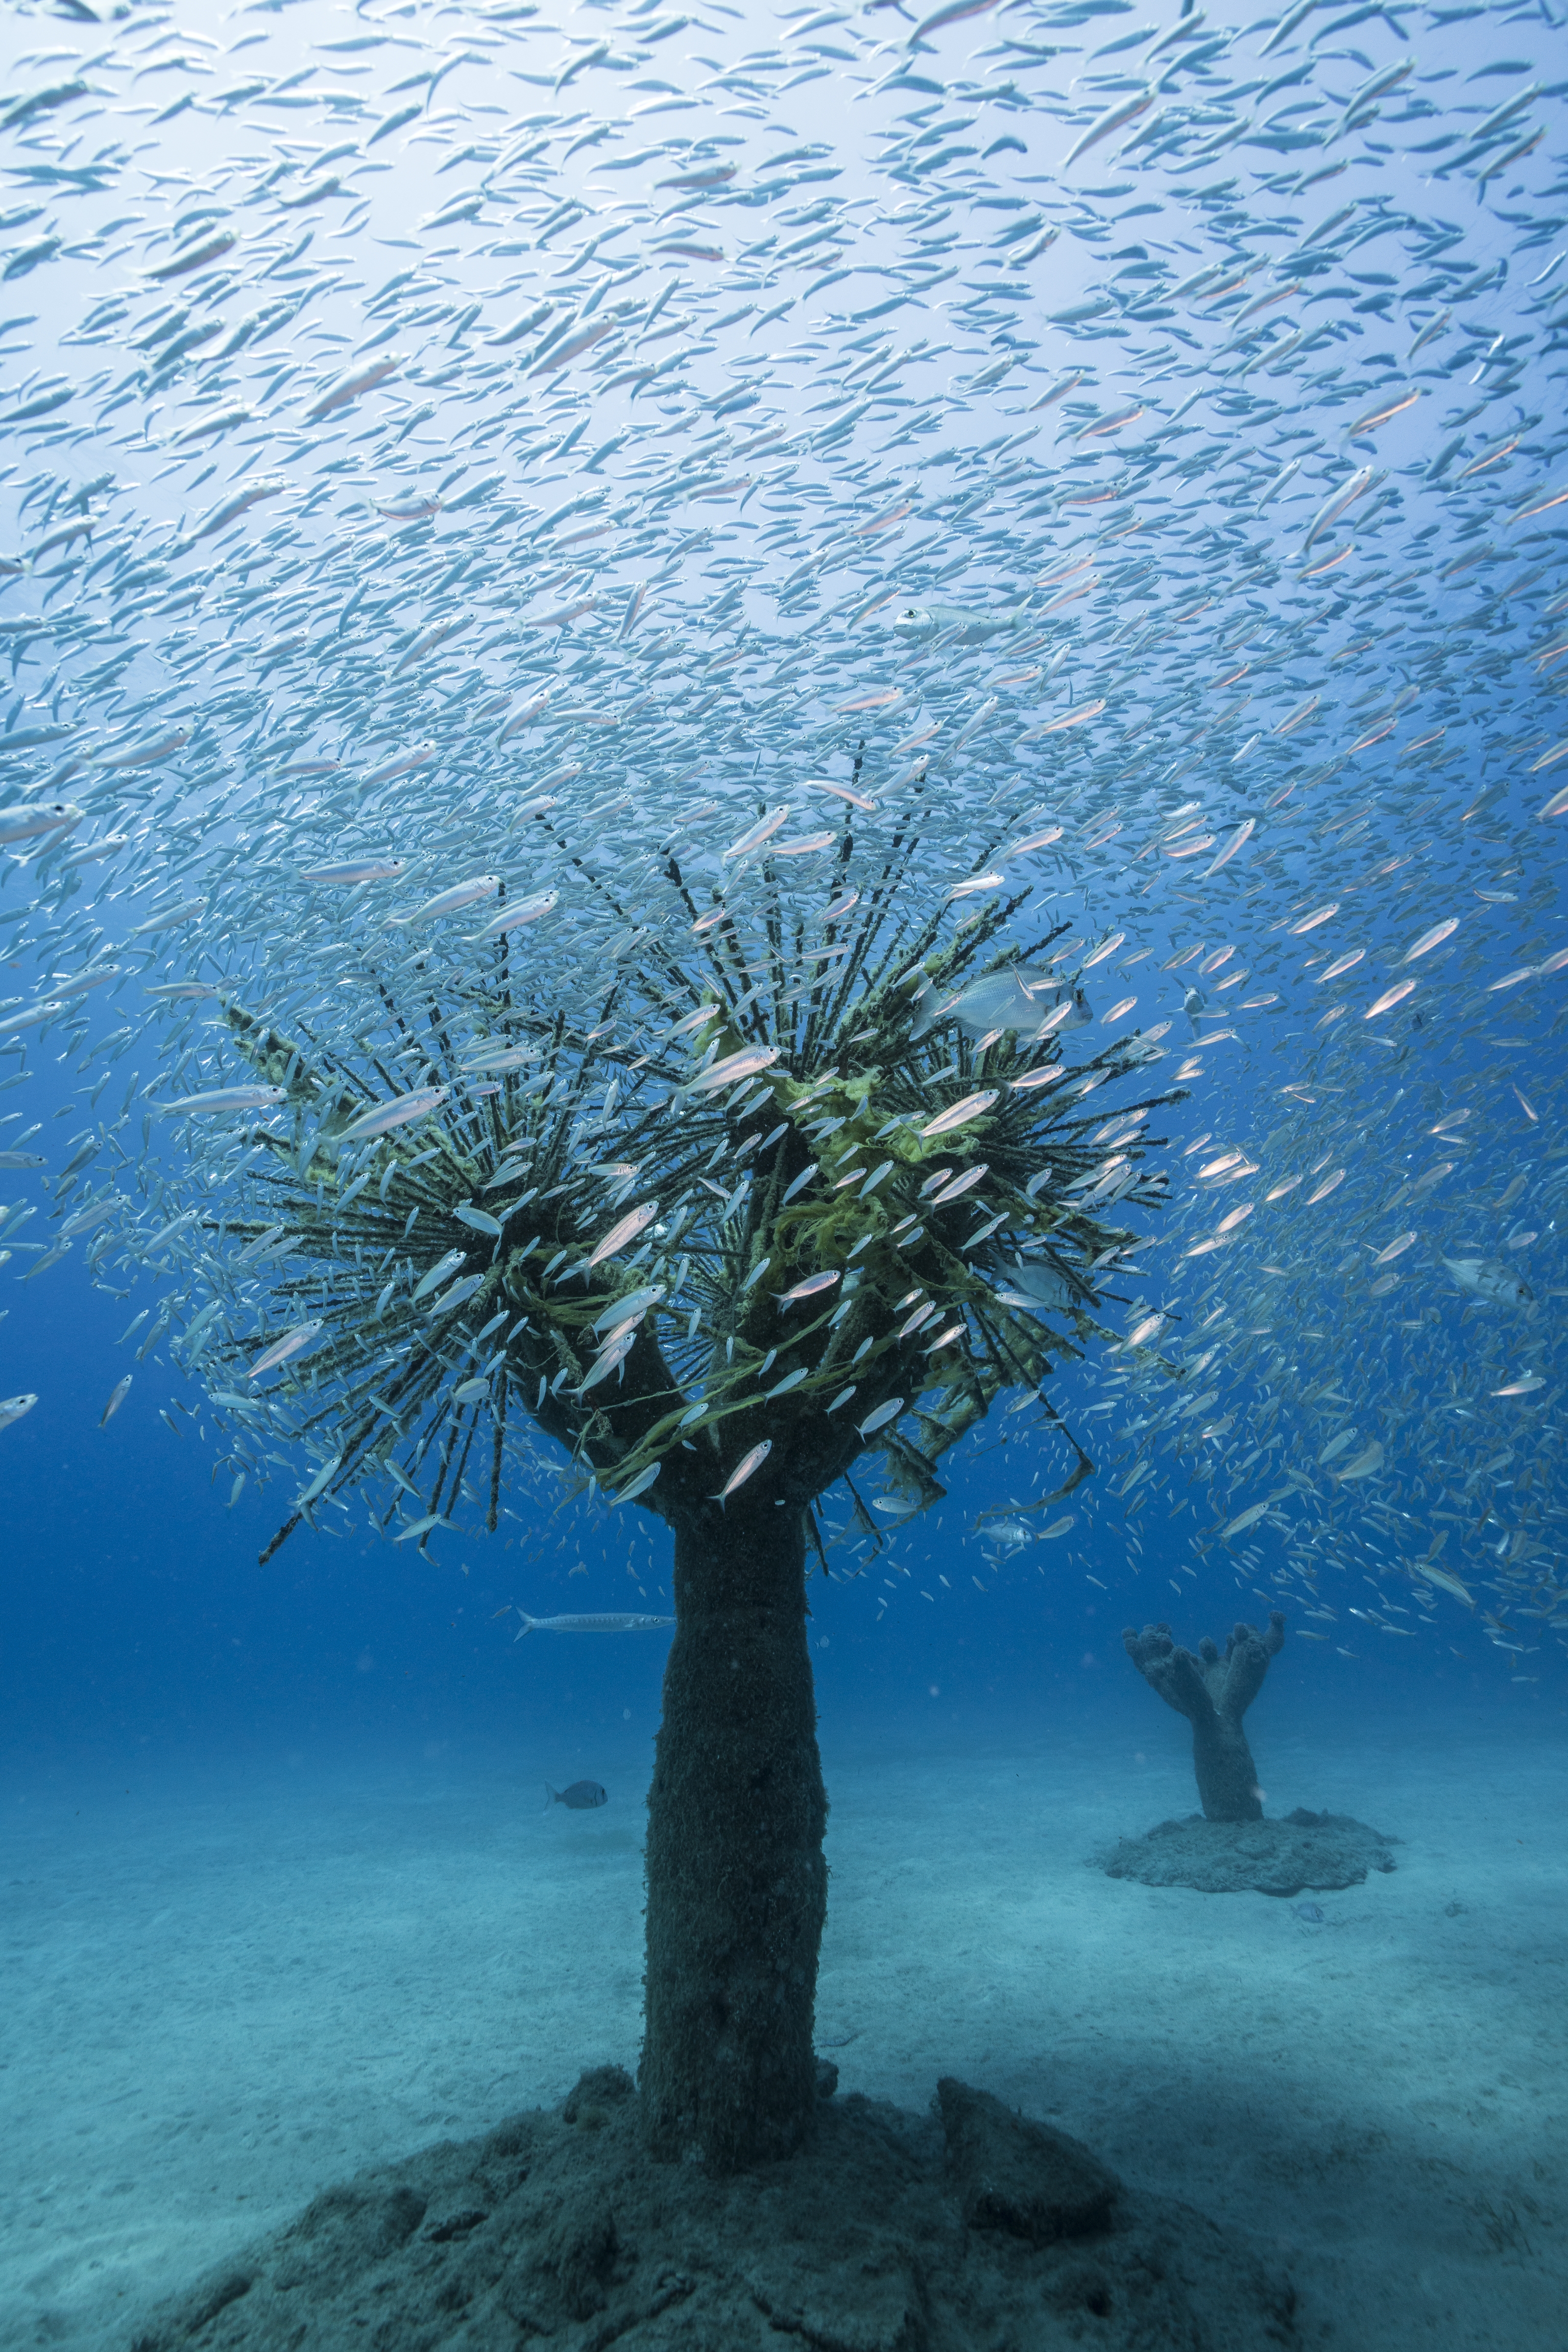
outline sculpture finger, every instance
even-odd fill
[[[1227,1665],[1218,1706],[1230,1721],[1239,1722],[1251,1704],[1265,1678],[1270,1659],[1283,1642],[1283,1616],[1279,1618],[1280,1631],[1279,1642],[1270,1643],[1249,1625],[1238,1623],[1227,1646]]]
[[[1142,1670],[1145,1670],[1149,1663],[1169,1656],[1175,1645],[1169,1624],[1162,1623],[1146,1624],[1141,1633],[1132,1627],[1124,1628],[1123,1633],[1124,1645],[1128,1654]]]

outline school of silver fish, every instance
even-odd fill
[[[326,1063],[382,1025],[399,980],[449,988],[502,944],[591,1046],[606,977],[704,928],[687,887],[762,936],[773,905],[823,945],[923,811],[921,856],[904,882],[967,910],[1027,890],[1018,937],[1069,924],[1068,949],[913,1001],[915,1034],[1033,1041],[1173,1089],[1168,1199],[1104,1278],[1122,1321],[1051,1392],[1100,1470],[1047,1525],[1025,1495],[981,1528],[988,1583],[1042,1558],[1125,1591],[1157,1518],[1347,1657],[1402,1637],[1487,1650],[1524,1683],[1568,1629],[1561,1407],[1568,762],[1568,47],[1552,2],[1176,11],[1175,0],[760,9],[650,0],[549,11],[501,0],[258,11],[75,0],[7,12],[0,141],[0,650],[12,677],[0,727],[0,1134],[1,1262],[20,1280],[73,1264],[112,1290],[154,1284],[122,1343],[176,1378],[167,1425],[214,1429],[232,1486],[316,1463],[298,1506],[324,1511],[339,1455],[274,1372],[308,1364],[325,1319],[272,1311],[287,1227],[224,1235],[285,1084],[240,1058],[223,1006],[306,1029]],[[406,1084],[337,1133],[341,1147],[440,1121],[454,1091],[411,1052]],[[475,1034],[457,1048],[465,1087],[529,1086],[535,1049]],[[1124,1107],[1095,1131],[1097,1197],[1130,1188],[1145,1112]],[[1028,1250],[1002,1276],[1019,1312],[1071,1315],[1074,1286]],[[26,1106],[43,1056],[72,1072],[79,1117],[62,1147]],[[683,1103],[762,1074],[768,1054],[695,1065]],[[269,1343],[207,1399],[203,1359],[259,1328]],[[595,1378],[612,1377],[658,1285],[606,1327]],[[420,1284],[462,1330],[463,1251]],[[883,1608],[912,1586],[892,1499],[886,1556]],[[400,1540],[440,1523],[410,1490]]]

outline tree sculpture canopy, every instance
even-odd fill
[[[494,1526],[508,1430],[530,1422],[569,1453],[602,1493],[674,1518],[745,1485],[803,1508],[873,1446],[912,1507],[935,1500],[934,1464],[1009,1386],[1035,1390],[1088,1331],[1107,1268],[1134,1235],[1107,1221],[1113,1203],[1155,1201],[1166,1180],[1142,1171],[1143,1118],[1168,1095],[1107,1107],[1097,1088],[1154,1056],[1136,1035],[1068,1065],[1061,1037],[1083,1020],[1082,1000],[1057,972],[1066,925],[1030,943],[1009,938],[1022,895],[974,905],[945,893],[909,912],[914,827],[869,895],[831,887],[810,910],[758,849],[748,891],[701,908],[672,850],[664,873],[687,922],[644,932],[591,1003],[562,986],[544,931],[508,929],[505,886],[477,955],[382,963],[373,931],[361,949],[380,1018],[349,1038],[272,1024],[240,991],[217,992],[227,1039],[268,1116],[215,1149],[204,1119],[193,1170],[208,1205],[180,1234],[213,1296],[191,1350],[224,1376],[219,1401],[245,1430],[300,1436],[326,1458],[277,1540],[329,1496],[390,1469],[399,1509],[417,1489],[431,1529],[455,1512],[472,1467],[484,1465]],[[245,1097],[227,1087],[168,1105],[194,1113]],[[1003,1021],[976,1034],[976,1021],[1006,994]],[[841,880],[854,849],[846,824],[837,856]]]

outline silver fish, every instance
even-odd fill
[[[1093,1017],[1082,992],[1061,982],[1053,973],[1022,965],[979,977],[949,998],[940,988],[927,984],[914,1000],[917,1016],[910,1034],[915,1042],[949,1019],[971,1038],[1003,1030],[1030,1040],[1088,1024]]]
[[[1445,1257],[1442,1262],[1461,1289],[1487,1302],[1513,1307],[1531,1303],[1534,1295],[1520,1276],[1500,1260],[1473,1257],[1455,1259]]]
[[[389,928],[407,927],[437,919],[460,910],[495,894],[500,884],[500,877],[488,873],[437,894],[408,914],[383,918]]]
[[[538,1631],[566,1633],[620,1633],[663,1629],[676,1622],[674,1617],[617,1612],[560,1615],[538,1619],[519,1609],[516,1612],[523,1622],[516,1641]]]
[[[907,605],[895,615],[892,626],[896,635],[915,641],[951,633],[960,644],[977,644],[1022,626],[1027,617],[1022,606],[998,613],[982,612],[940,603],[925,603]]]
[[[998,1286],[998,1295],[1004,1304],[1019,1304],[1031,1313],[1059,1312],[1076,1304],[1076,1295],[1071,1283],[1052,1266],[1040,1262],[1008,1268]]]
[[[308,883],[322,885],[353,885],[374,880],[396,878],[405,871],[406,860],[387,856],[340,861],[301,872],[299,878]]]
[[[0,846],[46,835],[62,835],[80,822],[85,813],[79,805],[68,803],[26,803],[0,813]]]

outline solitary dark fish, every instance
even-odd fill
[[[588,1810],[603,1806],[608,1801],[608,1792],[603,1787],[590,1780],[580,1780],[559,1792],[546,1782],[547,1804],[544,1810],[548,1812],[552,1802],[559,1802],[573,1810]]]

